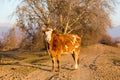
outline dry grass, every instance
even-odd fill
[[[23,61],[27,63],[34,64],[43,63],[49,60],[51,58],[48,56],[44,56],[42,57],[37,57],[26,59]]]
[[[6,64],[11,65],[13,65],[18,63],[19,62],[32,63],[44,62],[49,59],[51,58],[47,55],[46,56],[42,56],[44,55],[44,52],[31,52],[29,51],[25,52],[21,52],[11,51],[9,52],[0,52],[1,57],[1,61],[0,65],[8,65]]]

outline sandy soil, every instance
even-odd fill
[[[71,55],[62,55],[61,62],[61,66],[62,68],[60,72],[51,72],[51,60],[48,61],[43,63],[35,64],[23,63],[21,60],[20,62],[13,65],[0,65],[0,80],[120,80],[120,49],[118,48],[111,47],[102,45],[100,44],[96,44],[98,45],[87,46],[89,47],[83,47],[81,50],[80,59],[80,63],[78,71],[73,69],[74,62]]]

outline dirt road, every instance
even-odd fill
[[[61,59],[61,66],[62,68],[60,72],[52,72],[50,71],[52,66],[51,67],[51,62],[50,60],[46,62],[38,64],[30,64],[21,62],[15,65],[0,65],[0,80],[120,80],[120,49],[118,48],[111,47],[102,45],[100,44],[96,44],[98,45],[94,45],[82,48],[81,50],[80,59],[80,63],[78,71],[73,69],[74,62],[71,55],[63,55]]]

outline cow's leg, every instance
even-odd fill
[[[78,69],[78,63],[79,57],[76,53],[75,55],[75,69]]]
[[[75,62],[75,56],[74,52],[73,52],[72,56]]]
[[[57,56],[57,62],[58,66],[58,70],[59,72],[61,68],[60,65],[60,61],[61,55],[59,53]]]
[[[55,57],[52,57],[52,72],[56,71],[55,70],[55,59],[56,61]]]
[[[79,61],[79,50],[73,52],[75,53],[72,55],[74,55],[75,65],[75,69],[78,69]]]

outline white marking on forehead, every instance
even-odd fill
[[[50,29],[47,31],[45,31],[45,39],[48,43],[51,39],[52,31],[54,30]]]

